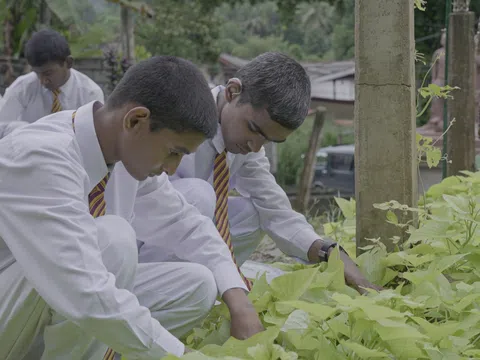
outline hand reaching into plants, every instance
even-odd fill
[[[238,313],[231,314],[231,335],[236,338],[241,340],[245,340],[258,333],[265,330],[253,306],[250,308]]]
[[[347,254],[341,251],[339,253],[344,265],[344,272],[345,280],[348,285],[356,290],[361,294],[367,293],[367,288],[373,289],[379,291],[383,289],[383,288],[372,283],[363,275],[355,263]],[[322,240],[317,240],[311,247],[308,253],[309,260],[313,262],[317,262],[321,261],[318,254],[322,246]],[[329,257],[335,248],[331,247],[328,252]]]
[[[254,307],[248,298],[244,290],[239,288],[231,289],[224,293],[223,298],[229,310],[231,318],[231,335],[236,338],[242,340],[246,339],[264,330],[264,328]]]
[[[344,264],[344,272],[345,280],[348,285],[356,290],[361,294],[367,293],[367,288],[373,289],[377,291],[384,290],[381,286],[376,285],[367,280],[365,276],[361,273],[358,267],[352,259],[348,255],[341,251],[339,252],[340,256]]]

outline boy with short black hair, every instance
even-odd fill
[[[182,155],[194,152],[203,141],[217,132],[216,108],[206,81],[200,71],[188,61],[173,57],[161,56],[141,62],[130,68],[105,104],[93,101],[74,110],[55,113],[16,130],[0,141],[0,294],[0,358],[5,360],[22,359],[36,339],[43,333],[44,348],[42,359],[98,359],[104,356],[110,360],[116,351],[130,359],[160,359],[168,353],[180,356],[187,350],[177,338],[199,323],[208,312],[216,299],[218,288],[215,277],[207,266],[182,262],[137,264],[136,234],[126,218],[105,214],[104,190],[115,164],[120,162],[131,178],[141,181],[164,172],[174,173]],[[226,247],[213,245],[217,261],[212,267],[223,266],[223,271],[231,274],[229,282],[244,285]],[[246,333],[250,335],[261,330],[259,318],[254,316]],[[251,306],[242,289],[234,294],[236,298]],[[192,217],[197,223],[211,224],[195,213]],[[198,249],[188,249],[189,256],[197,259]]]
[[[246,261],[267,233],[284,253],[307,262],[327,261],[329,254],[337,244],[318,235],[302,214],[293,210],[286,194],[269,171],[270,167],[263,145],[269,141],[283,143],[289,135],[302,124],[309,110],[311,84],[305,69],[296,61],[280,53],[268,52],[258,56],[241,69],[225,85],[212,89],[212,94],[216,101],[219,115],[219,126],[216,136],[200,145],[196,152],[184,157],[175,174],[170,177],[175,188],[180,191],[189,203],[194,205],[205,215],[213,219],[221,235],[231,249],[232,255],[239,266]],[[354,263],[345,252],[341,251],[341,257],[345,265],[345,278],[347,283],[362,293],[366,287],[380,289],[362,275]],[[172,259],[172,250],[165,246],[156,248],[147,244],[140,249],[139,262],[166,261]],[[241,196],[226,196],[231,189],[236,189]],[[146,209],[137,211],[137,216],[143,216]]]
[[[104,94],[100,87],[86,75],[72,68],[73,60],[69,46],[65,38],[56,31],[49,29],[43,29],[33,34],[25,46],[25,56],[32,69],[30,73],[18,77],[6,90],[4,96],[0,101],[0,123],[19,120],[31,123],[46,115],[64,110],[72,110],[92,101],[104,102]]]

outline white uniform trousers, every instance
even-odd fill
[[[234,252],[238,265],[241,266],[250,256],[255,250],[265,235],[265,231],[261,230],[258,212],[250,199],[242,197],[228,197],[228,214]],[[212,186],[207,182],[201,179],[193,178],[184,178],[171,181],[173,186],[182,194],[187,202],[197,208],[203,215],[213,219],[214,215],[216,200],[216,196]],[[139,263],[158,261],[179,261],[170,249],[164,248],[161,245],[152,247],[147,244],[142,244],[139,250]]]
[[[96,219],[98,227],[99,243],[105,265],[109,271],[115,275],[117,287],[133,291],[137,296],[141,305],[149,308],[153,317],[176,336],[180,337],[202,321],[213,305],[217,295],[217,288],[213,275],[206,267],[196,264],[174,263],[153,263],[137,265],[138,257],[135,234],[130,225],[123,218],[107,215]],[[0,273],[0,347],[0,359],[5,360],[27,359],[32,360],[70,360],[101,359],[108,346],[97,341],[72,323],[50,309],[25,278],[20,267],[16,262]]]

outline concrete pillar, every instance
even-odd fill
[[[475,171],[475,50],[474,39],[475,13],[468,11],[468,6],[458,6],[467,4],[463,1],[454,1],[453,11],[450,15],[448,34],[449,38],[448,71],[448,78],[446,83],[451,86],[456,86],[461,89],[452,92],[453,99],[448,100],[448,120],[456,119],[455,123],[447,133],[447,152],[449,161],[447,165],[447,176],[458,175],[463,170]]]
[[[406,236],[399,228],[387,223],[385,219],[385,212],[374,209],[373,204],[394,200],[410,206],[417,204],[417,179],[415,106],[414,47],[414,7],[413,0],[355,1],[355,41],[356,65],[355,80],[356,84],[355,107],[355,189],[357,205],[356,212],[356,225],[357,253],[362,252],[358,248],[367,244],[366,238],[381,237],[389,250],[394,247],[389,238],[400,235],[402,241]]]

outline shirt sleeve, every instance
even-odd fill
[[[138,240],[158,247],[167,250],[181,260],[202,264],[212,271],[215,278],[220,295],[231,288],[238,288],[247,289],[230,254],[228,247],[220,236],[212,220],[204,216],[193,206],[187,203],[183,196],[175,189],[168,179],[167,174],[162,175],[145,181],[140,185],[134,207],[135,216],[133,224]]]
[[[250,197],[259,214],[261,227],[276,243],[281,250],[288,255],[298,257],[308,262],[308,252],[313,242],[320,238],[311,225],[307,222],[305,217],[292,209],[290,202],[285,192],[277,183],[274,177],[270,172],[270,165],[265,153],[264,147],[257,153],[251,153],[247,155],[246,160],[239,170],[236,175],[236,190],[243,196]]]
[[[50,147],[37,143],[34,149],[26,150],[5,146],[13,141],[8,136],[0,146],[0,234],[15,258],[24,271],[26,277],[52,309],[76,324],[86,332],[131,359],[159,359],[169,353],[181,356],[184,351],[184,345],[159,324],[151,315],[148,309],[140,305],[135,295],[128,291],[115,287],[115,278],[104,266],[97,240],[97,231],[95,220],[90,216],[84,193],[84,184],[86,176],[72,145],[65,142],[63,147]],[[42,143],[53,139],[43,139]]]
[[[11,86],[6,89],[4,96],[0,100],[0,123],[5,123],[14,121],[18,120],[22,120],[21,116],[22,116],[26,106],[22,101],[22,95],[18,85],[14,82]]]

